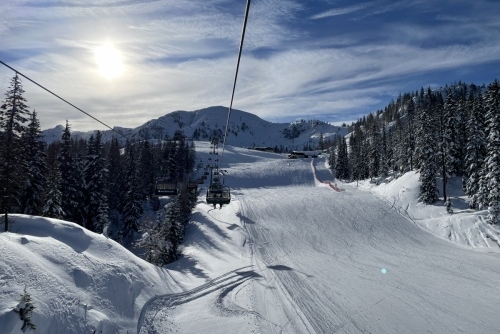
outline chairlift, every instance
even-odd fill
[[[206,200],[207,204],[212,204],[215,208],[218,203],[222,209],[222,205],[231,203],[230,202],[230,188],[226,186],[222,186],[219,182],[219,184],[211,184],[207,190],[206,196]]]
[[[169,181],[157,181],[155,187],[155,195],[159,196],[176,195],[179,193],[178,184],[176,181],[171,180]]]
[[[188,191],[191,192],[196,192],[198,187],[198,182],[196,181],[189,181],[188,183],[187,181],[187,186],[186,186]]]

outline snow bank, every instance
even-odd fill
[[[453,204],[453,213],[448,215],[442,199],[431,206],[418,201],[420,183],[419,178],[419,173],[413,171],[396,178],[392,177],[371,182],[367,180],[359,182],[359,188],[370,191],[390,202],[391,206],[419,226],[440,237],[477,250],[500,252],[500,228],[485,222],[487,211],[476,211],[468,208],[468,199],[461,188],[461,181],[458,177],[449,181],[447,192]],[[444,193],[440,188],[440,194]]]
[[[0,251],[2,258],[0,265],[0,333],[5,334],[21,334],[22,321],[13,310],[18,304],[24,289],[31,295],[35,308],[33,312],[32,321],[36,326],[38,333],[92,333],[94,329],[98,333],[132,333],[136,331],[138,315],[144,303],[156,294],[179,290],[169,279],[167,270],[160,269],[138,258],[113,240],[86,230],[76,224],[60,220],[22,215],[11,215],[11,232],[0,233]]]

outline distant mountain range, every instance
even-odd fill
[[[323,121],[313,120],[303,120],[290,123],[274,123],[266,121],[253,114],[244,111],[233,109],[231,113],[226,144],[239,147],[276,147],[291,150],[317,146],[320,140],[330,140],[337,136],[346,136],[347,128],[332,125]],[[181,131],[188,138],[199,141],[208,141],[215,135],[222,139],[227,121],[228,107],[214,106],[194,111],[177,111],[171,112],[157,119],[153,119],[135,128],[127,128],[115,127],[114,129],[132,140],[142,140],[163,139],[167,136],[171,138],[176,131]],[[49,143],[60,140],[64,128],[61,124],[53,128],[42,131],[45,141]],[[116,137],[124,144],[125,138],[121,137],[111,130],[101,131],[104,143]],[[84,132],[72,131],[72,138],[89,138],[95,131]]]

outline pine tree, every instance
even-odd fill
[[[499,82],[495,80],[492,84],[489,85],[485,101],[486,117],[488,126],[487,149],[487,156],[485,162],[485,168],[486,174],[484,177],[489,191],[488,194],[488,220],[493,224],[500,224],[500,138],[500,86]]]
[[[348,156],[346,139],[342,138],[340,141],[337,152],[336,164],[335,169],[335,177],[339,179],[348,179],[349,177],[349,161]]]
[[[336,155],[335,153],[337,149],[337,145],[338,141],[336,140],[335,140],[332,145],[328,150],[329,150],[328,163],[329,168],[333,170],[335,168],[336,162]]]
[[[43,216],[60,219],[64,218],[64,212],[62,208],[62,193],[60,190],[61,178],[61,174],[58,166],[55,163],[50,170],[46,185],[44,199],[44,203],[42,211]]]
[[[143,199],[151,198],[154,193],[155,179],[155,168],[152,167],[155,166],[155,162],[153,150],[149,141],[143,141],[141,145],[140,156],[139,155],[138,168],[140,178],[139,182],[140,186],[140,193]]]
[[[109,189],[108,195],[109,219],[109,225],[107,231],[107,235],[117,241],[119,241],[119,237],[122,229],[122,222],[121,211],[125,189],[125,161],[124,156],[121,155],[119,141],[115,138],[113,138],[109,146],[109,150],[107,156],[108,179],[107,182]]]
[[[459,123],[458,110],[456,101],[451,90],[449,89],[444,107],[443,120],[443,151],[445,160],[446,174],[447,178],[458,175],[460,167],[460,147],[458,142],[457,123]]]
[[[380,164],[380,168],[379,172],[381,176],[385,177],[388,175],[389,171],[389,166],[388,157],[387,150],[388,152],[387,144],[387,140],[386,133],[384,129],[382,129],[382,144],[381,151]]]
[[[141,234],[141,238],[136,242],[136,246],[143,250],[144,250],[144,259],[149,262],[158,266],[162,266],[170,262],[170,259],[172,251],[172,246],[168,239],[168,232],[170,229],[169,221],[161,221],[159,217],[156,221],[148,219],[143,222],[138,229]]]
[[[95,137],[91,136],[87,144],[87,153],[85,157],[83,173],[85,181],[84,196],[84,227],[94,232],[101,233],[106,225],[109,223],[108,214],[107,191],[106,181],[108,172],[102,150],[101,134],[98,130]]]
[[[40,214],[43,201],[43,196],[45,185],[47,181],[47,155],[45,152],[45,147],[46,145],[42,138],[41,133],[40,124],[37,118],[37,113],[33,111],[30,118],[30,122],[26,131],[22,139],[27,153],[27,160],[28,176],[26,179],[23,189],[21,203],[21,212],[27,214],[36,215]]]
[[[130,142],[127,146],[126,151],[127,156],[126,165],[125,193],[122,206],[123,227],[121,232],[123,243],[126,244],[130,241],[134,232],[138,232],[138,220],[141,216],[142,212],[142,200],[141,202],[142,195],[140,189],[137,171],[137,164],[135,158],[135,152]]]
[[[26,130],[24,123],[28,121],[29,112],[26,104],[27,100],[23,97],[24,91],[20,80],[17,74],[12,78],[10,87],[5,95],[6,97],[3,103],[0,107],[0,179],[0,200],[2,200],[2,207],[5,213],[5,231],[8,231],[8,211],[12,210],[13,205],[19,205],[21,193],[27,177],[28,177],[27,154],[22,143],[22,137]]]
[[[467,142],[465,160],[465,167],[467,178],[465,189],[466,193],[471,199],[469,206],[475,209],[479,208],[478,196],[480,181],[480,176],[482,173],[482,168],[486,154],[486,140],[484,130],[485,125],[484,116],[483,98],[480,94],[472,103],[472,108],[469,115],[467,126]],[[472,93],[470,99],[473,99]]]
[[[76,179],[75,168],[76,170],[74,159],[71,153],[72,147],[71,139],[70,124],[66,120],[66,125],[61,138],[60,148],[58,156],[58,160],[61,177],[60,188],[62,196],[62,201],[61,206],[64,213],[64,218],[69,221],[76,222],[77,220],[77,209],[79,205],[78,201],[76,197],[79,192],[78,188],[84,185]]]
[[[380,134],[377,127],[375,123],[372,128],[372,133],[371,140],[369,144],[369,153],[368,160],[369,177],[371,178],[378,177],[379,175],[381,163],[382,147],[382,142]]]
[[[407,110],[407,119],[408,117],[407,129],[405,139],[405,144],[406,150],[407,160],[409,164],[409,170],[413,170],[414,166],[415,142],[415,104],[413,98],[410,98],[408,103]]]
[[[418,147],[420,166],[420,179],[421,183],[419,197],[420,201],[427,204],[431,204],[438,200],[438,191],[436,183],[437,165],[436,135],[435,134],[434,123],[429,109],[421,109],[419,116],[417,130],[417,139],[416,144]]]

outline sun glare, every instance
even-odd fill
[[[107,79],[113,79],[118,77],[122,75],[124,71],[123,57],[120,51],[108,42],[96,48],[94,51],[95,58],[98,66],[100,75]]]

